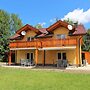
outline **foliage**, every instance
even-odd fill
[[[83,38],[82,50],[85,51],[89,51],[90,53],[90,28],[89,30],[88,28],[87,33]],[[68,18],[69,19],[63,21],[70,23],[69,24],[77,26],[78,24],[78,22],[74,23],[73,21]]]
[[[82,49],[84,51],[89,51],[90,53],[90,28],[89,30],[88,28],[87,33],[83,38],[83,42]]]
[[[68,72],[70,73],[61,72],[60,70],[56,71],[48,71],[44,70],[46,71],[38,70],[23,69],[7,68],[0,68],[0,89],[3,90],[90,90],[90,86],[89,88],[90,82],[90,74],[86,74],[86,71],[84,75],[81,70],[81,73],[77,74],[76,73],[72,73]]]
[[[40,29],[43,27],[41,24],[37,24],[36,26],[35,24],[35,28]]]
[[[18,17],[18,16],[14,14],[10,14],[3,10],[0,10],[0,59],[3,59],[3,61],[7,61],[6,60],[8,54],[9,48],[8,46],[9,42],[8,37],[9,39],[10,35],[13,35],[15,31],[21,27],[22,25],[21,21]]]
[[[10,31],[10,24],[9,26],[10,22],[10,15],[6,12],[2,10],[0,10],[0,35],[1,33],[0,42],[0,58],[4,58],[5,53],[8,52],[8,45],[9,41],[6,39],[9,37],[10,33],[9,29]]]
[[[70,24],[71,25],[76,25],[77,26],[78,25],[78,21],[75,22],[68,18],[69,19],[63,20],[66,22]]]
[[[17,30],[23,26],[21,19],[19,19],[18,15],[14,14],[11,14],[10,17],[10,27],[11,33],[10,31],[11,35],[15,34],[16,30]]]

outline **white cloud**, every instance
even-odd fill
[[[59,19],[57,16],[56,18],[50,19],[50,23],[52,24],[58,21]]]
[[[50,19],[51,24],[52,23],[56,21],[56,18],[52,18],[54,19]]]
[[[90,22],[90,9],[89,9],[86,11],[85,11],[82,9],[77,9],[73,10],[73,11],[68,13],[68,14],[64,16],[65,17],[60,20],[65,20],[69,18],[71,20],[75,22],[78,21],[78,22],[83,24],[88,23]]]

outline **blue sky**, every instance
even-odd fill
[[[0,0],[0,9],[2,9],[10,13],[14,13],[19,15],[19,16],[23,22],[24,24],[28,24],[27,23],[32,25],[36,25],[38,23],[45,23],[44,27],[46,27],[53,23],[53,19],[56,18],[60,18],[58,19],[64,18],[64,16],[68,14],[70,12],[74,11],[76,9],[83,9],[83,12],[87,12],[85,11],[89,10],[90,6],[90,0]],[[88,23],[84,23],[84,24],[86,28],[90,28],[90,21],[86,22]],[[89,16],[88,19],[90,19]]]

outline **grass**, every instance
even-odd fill
[[[82,74],[78,73],[80,74],[74,73],[58,72],[54,71],[41,71],[26,69],[22,69],[8,68],[4,68],[0,67],[0,90],[90,90],[90,74]]]

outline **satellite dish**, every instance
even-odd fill
[[[71,30],[73,29],[72,25],[68,25],[68,29]]]
[[[22,35],[26,35],[26,32],[24,31],[21,32]]]

